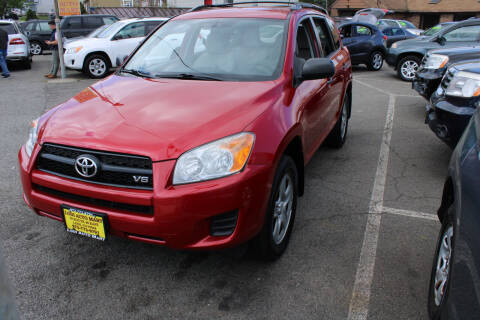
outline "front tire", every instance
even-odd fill
[[[376,51],[371,54],[369,63],[367,65],[368,69],[372,71],[378,71],[382,68],[384,59],[383,55],[380,51]]]
[[[109,70],[109,63],[106,57],[102,55],[96,54],[95,54],[88,57],[87,58],[85,62],[83,70],[85,74],[87,74],[90,78],[97,79],[104,78],[107,74]]]
[[[326,144],[331,147],[336,148],[341,148],[344,144],[346,140],[348,131],[349,114],[351,105],[350,99],[350,95],[347,93],[345,96],[340,116],[331,132],[329,134],[326,140]]]
[[[43,53],[43,49],[40,43],[36,41],[32,41],[30,44],[30,51],[32,55],[41,55]]]
[[[454,238],[454,229],[455,231],[453,220],[454,218],[453,207],[450,207],[442,225],[437,242],[437,246],[433,262],[428,297],[428,311],[431,320],[439,320],[445,306],[449,291],[452,265],[453,260]]]
[[[290,156],[283,155],[279,162],[274,179],[271,193],[263,227],[261,231],[253,241],[253,247],[260,259],[268,261],[273,261],[280,257],[286,249],[289,241],[293,226],[296,211],[298,191],[298,175],[295,163]]]
[[[408,81],[410,82],[414,80],[417,71],[421,61],[420,60],[417,56],[408,56],[400,60],[400,61],[397,66],[397,73],[400,78],[404,81]]]

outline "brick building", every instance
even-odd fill
[[[371,7],[377,7],[392,10],[396,13],[388,15],[384,18],[401,19],[408,20],[424,30],[440,22],[449,21],[458,21],[473,17],[480,17],[480,0],[336,0],[331,7],[331,16],[352,16],[356,10]]]

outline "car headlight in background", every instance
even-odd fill
[[[72,47],[67,49],[66,52],[68,54],[78,53],[78,52],[82,50],[83,46],[78,46],[76,47]]]
[[[398,44],[396,42],[392,44],[391,47],[392,48],[397,48]]]
[[[437,54],[430,54],[426,59],[424,66],[425,69],[439,69],[445,67],[450,57],[446,56]]]
[[[29,130],[28,137],[27,141],[25,145],[25,149],[29,157],[31,156],[33,149],[37,141],[38,135],[38,119],[36,119],[31,122]]]
[[[196,182],[214,179],[234,174],[239,172],[243,169],[247,162],[254,144],[255,137],[254,133],[241,133],[218,140],[193,149],[182,154],[177,161],[174,172],[173,181],[174,185]]]
[[[461,71],[456,74],[450,82],[445,92],[446,95],[453,96],[468,98],[480,96],[480,75],[475,73]]]

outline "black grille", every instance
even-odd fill
[[[213,236],[226,236],[231,235],[234,231],[236,226],[238,215],[238,210],[232,210],[234,211],[227,212],[213,217],[210,226],[210,234]]]
[[[442,80],[441,85],[441,86],[445,91],[448,87],[448,86],[453,78],[454,77],[454,73],[453,70],[449,69],[446,73]]]
[[[38,156],[36,166],[39,170],[68,178],[100,184],[110,185],[120,187],[143,189],[153,189],[152,160],[146,157],[83,149],[63,146],[50,144],[44,144]],[[98,172],[94,177],[86,178],[79,175],[75,169],[75,160],[78,156],[87,154],[93,156],[99,161],[98,167]]]
[[[88,197],[78,195],[65,192],[34,184],[33,187],[36,191],[55,196],[62,199],[68,200],[72,200],[77,202],[82,203],[108,208],[126,211],[144,214],[153,214],[153,206],[148,206],[136,205],[110,201],[106,200]]]

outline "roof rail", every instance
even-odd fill
[[[240,2],[220,4],[204,5],[200,5],[193,8],[187,12],[193,12],[198,11],[209,8],[219,8],[232,7],[236,5],[253,4],[276,4],[280,5],[289,6],[294,10],[298,10],[303,8],[307,8],[317,10],[321,12],[326,15],[328,15],[328,11],[324,8],[320,6],[308,3],[298,2],[293,2],[271,1],[249,1],[245,2]]]

